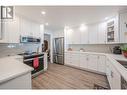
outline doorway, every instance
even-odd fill
[[[47,52],[48,62],[49,64],[51,61],[51,35],[49,34],[44,34],[44,50],[43,51]]]

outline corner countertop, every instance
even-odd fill
[[[21,61],[19,61],[23,58],[21,56],[15,55],[17,56],[12,56],[8,57],[0,58],[0,84],[4,82],[8,81],[12,79],[22,75],[32,71],[34,69],[31,67],[26,65]]]
[[[121,54],[107,54],[111,56],[116,60],[121,61],[126,61],[127,63],[127,58],[123,57],[125,56]]]
[[[122,54],[120,55],[107,53],[103,53],[93,52],[89,52],[75,51],[65,51],[65,53],[74,53],[87,54],[91,54],[104,55],[109,59],[112,64],[120,74],[127,82],[127,68],[126,68],[119,63],[118,61],[123,61],[127,62],[127,58],[125,58]]]

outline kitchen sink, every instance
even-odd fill
[[[125,61],[118,61],[117,59],[118,62],[126,68],[127,68],[127,62]]]

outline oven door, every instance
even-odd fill
[[[40,71],[44,69],[44,63],[43,56],[37,58],[39,58],[39,66],[36,68],[35,69],[33,65],[33,62],[34,58],[24,60],[24,62],[27,66],[28,65],[34,68],[34,69],[32,72],[32,74],[33,74]]]

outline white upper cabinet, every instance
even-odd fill
[[[43,38],[44,26],[43,29],[40,30],[40,24],[34,22],[18,15],[15,15],[14,19],[12,20],[8,20],[2,24],[3,29],[2,29],[3,31],[2,40],[0,40],[0,43],[20,43],[20,36],[27,36],[38,37],[36,38],[41,37],[43,41]],[[43,33],[40,33],[41,32]]]
[[[118,25],[119,27],[118,22],[118,16],[116,16],[112,18],[107,21],[107,26],[106,24],[107,30],[107,43],[119,43],[119,29]]]
[[[37,38],[41,36],[40,33],[40,24],[39,24],[32,22],[31,25],[32,23],[31,32],[32,36]]]
[[[123,43],[127,43],[127,12],[125,13],[121,13],[120,16],[120,42]]]
[[[98,42],[98,24],[92,24],[88,26],[89,38],[89,44],[97,44]]]
[[[20,36],[19,21],[19,19],[16,15],[15,18],[13,20],[9,20],[5,22],[4,21],[3,28],[3,37],[1,41],[0,42],[1,43],[19,43],[20,42],[19,37],[20,39],[19,35]]]
[[[65,40],[66,44],[72,44],[72,36],[74,31],[72,30],[63,31],[66,33],[64,33],[65,35]]]
[[[101,44],[105,44],[106,42],[106,22],[101,22],[103,23],[99,23],[98,28],[98,43]]]
[[[15,16],[15,18],[13,22],[11,23],[7,23],[9,24],[7,30],[8,28],[9,36],[9,41],[7,42],[12,43],[19,43],[20,41],[20,28],[19,30],[20,25],[19,21],[19,17]]]
[[[21,17],[20,20],[21,29],[20,27],[21,31],[20,32],[21,36],[30,36],[31,28],[31,24],[28,20]],[[32,34],[31,33],[31,35],[32,35]]]
[[[81,35],[80,37],[81,33],[80,34],[81,30],[80,32],[78,28],[74,28],[73,31],[72,36],[71,34],[72,38],[71,36],[72,42],[72,44],[81,44]]]
[[[80,32],[81,33],[80,40],[81,40],[80,44],[88,44],[89,43],[88,39],[89,41],[88,32],[88,28],[87,25],[85,30]]]
[[[40,24],[34,22],[23,18],[21,17],[20,23],[21,25],[21,33],[20,31],[21,36],[29,36],[36,37],[40,37]]]
[[[120,35],[119,29],[119,16],[117,16],[119,15],[115,16],[112,18],[106,21],[96,23],[92,24],[85,25],[87,26],[87,29],[83,31],[80,31],[78,27],[72,28],[73,30],[73,32],[69,33],[70,32],[66,33],[65,37],[66,35],[65,40],[66,38],[66,44],[103,44],[116,43],[120,43],[120,37],[119,33]],[[126,17],[127,13],[126,15],[121,14],[121,23],[120,21],[121,25],[120,26],[122,27],[121,30],[122,31],[121,33],[122,37],[121,35],[121,39],[123,42],[127,42],[127,32],[122,32],[124,31],[126,31],[127,29],[127,28],[123,26],[127,26],[125,24],[125,22],[127,18],[127,15]]]

